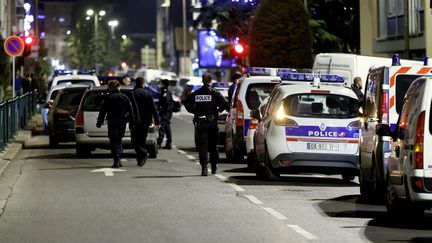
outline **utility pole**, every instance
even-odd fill
[[[408,0],[404,0],[404,57],[407,59],[411,59],[410,57],[410,53],[409,34],[409,2]]]

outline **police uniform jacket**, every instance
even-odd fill
[[[173,111],[173,101],[171,92],[165,87],[162,87],[161,90],[159,98],[159,102],[158,104],[159,110],[161,114],[165,114]]]
[[[214,115],[217,116],[218,112],[222,112],[223,110],[228,109],[228,104],[224,97],[218,91],[207,85],[204,85],[189,96],[185,104],[185,108],[186,108],[188,112],[192,113],[196,116]]]
[[[119,91],[120,90],[115,90],[107,95],[104,99],[100,112],[99,112],[97,124],[102,125],[106,115],[108,120],[113,119],[124,119],[129,122],[133,121],[134,119],[131,103],[127,96]]]
[[[136,122],[142,124],[151,124],[154,118],[154,124],[156,125],[160,125],[160,122],[155,104],[154,103],[152,96],[148,91],[143,88],[139,88],[137,86],[133,91],[133,95],[135,99],[137,110],[137,117]]]

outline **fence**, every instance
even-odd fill
[[[7,144],[18,131],[24,128],[35,112],[37,103],[37,92],[31,92],[25,94],[6,101],[0,104],[0,151],[4,149]]]

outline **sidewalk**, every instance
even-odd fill
[[[19,130],[10,143],[6,146],[4,150],[0,152],[0,177],[2,177],[6,169],[14,159],[21,151],[25,142],[29,140],[32,136],[37,135],[43,135],[42,119],[40,114],[35,114],[26,126],[24,130]]]

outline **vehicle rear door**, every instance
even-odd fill
[[[96,127],[97,120],[105,95],[107,95],[107,90],[90,90],[85,93],[81,106],[81,109],[83,113],[84,121],[84,129],[86,133],[89,137],[108,137],[108,132],[107,121],[105,120],[101,128]]]

